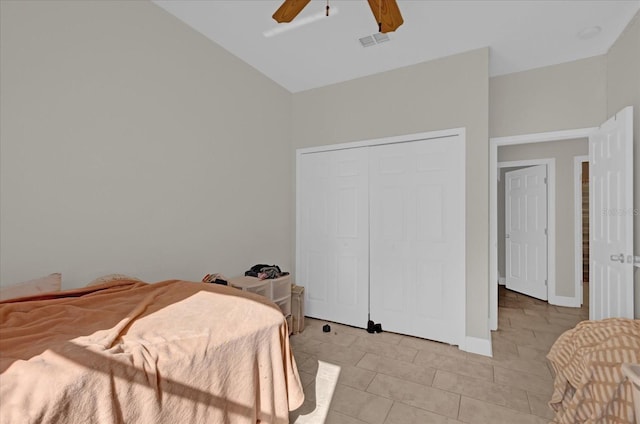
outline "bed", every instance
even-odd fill
[[[634,409],[634,388],[623,372],[623,364],[636,364],[640,362],[640,320],[612,318],[603,320],[581,322],[574,328],[563,333],[554,344],[547,356],[555,372],[554,391],[549,403],[555,412],[553,424],[598,423],[634,424],[636,419]]]
[[[294,410],[302,404],[304,397],[294,358],[290,348],[285,319],[277,307],[259,296],[224,286],[173,280],[151,284],[130,280],[119,280],[84,288],[0,302],[0,423],[258,423],[288,423],[288,410]]]

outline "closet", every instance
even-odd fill
[[[305,286],[306,316],[365,328],[368,319],[381,323],[384,330],[460,345],[464,341],[465,303],[465,141],[463,128],[408,136],[297,150],[297,188],[296,283]]]

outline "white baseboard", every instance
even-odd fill
[[[499,277],[498,282],[499,285],[504,285],[502,286],[506,285],[506,278],[504,277]]]
[[[549,296],[548,303],[553,305],[565,307],[569,307],[580,308],[581,306],[581,301],[577,297],[565,296]]]
[[[492,357],[492,348],[491,339],[485,339],[467,336],[465,338],[465,347],[460,349],[472,353]]]

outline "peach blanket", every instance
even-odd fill
[[[634,410],[631,384],[623,375],[621,365],[626,362],[633,363],[640,363],[640,320],[611,318],[605,320],[580,322],[576,327],[563,333],[554,344],[547,356],[556,374],[553,394],[549,404],[556,412],[553,423],[560,424],[589,423],[599,423],[634,424]]]
[[[277,307],[261,297],[218,285],[180,281],[170,281],[148,284],[137,281],[116,281],[96,286],[39,296],[0,302],[0,423],[257,423],[288,423],[288,412],[303,404],[304,396],[289,342],[285,319]]]

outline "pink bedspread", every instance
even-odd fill
[[[303,404],[304,396],[289,342],[285,320],[278,308],[263,298],[231,288],[210,284],[172,281],[150,284],[133,281],[117,281],[97,286],[0,303],[0,423],[233,423],[288,423],[288,412]]]

